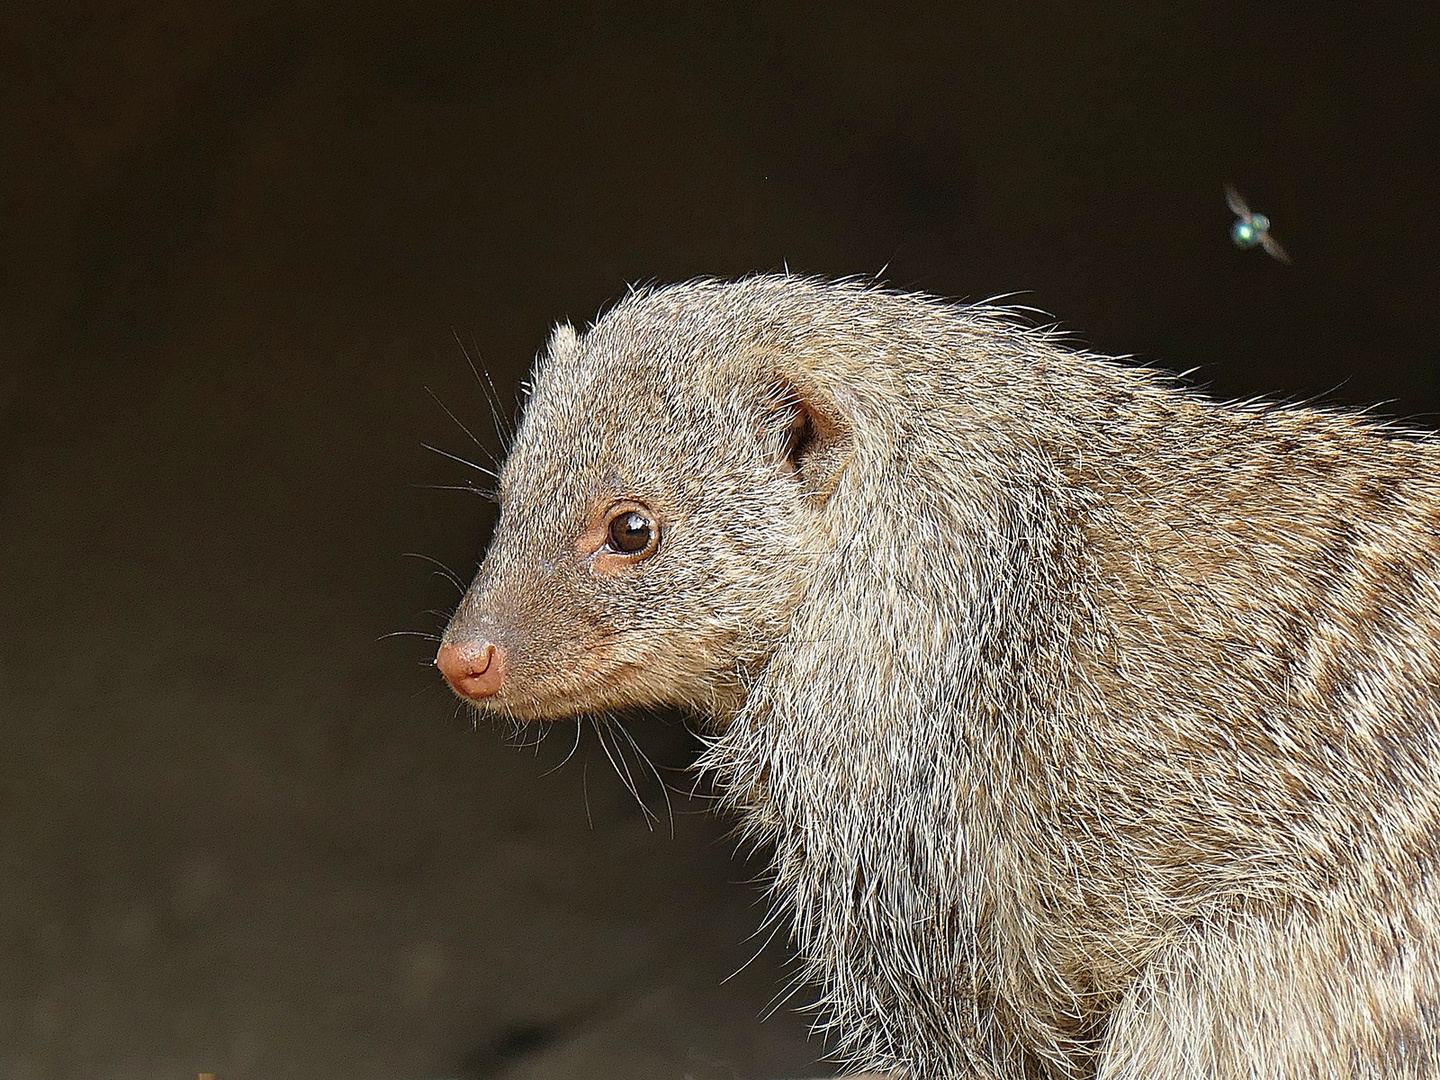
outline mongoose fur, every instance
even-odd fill
[[[787,275],[637,290],[583,334],[561,325],[543,355],[498,489],[502,515],[484,563],[444,635],[438,663],[454,688],[489,713],[531,721],[675,705],[701,718],[710,741],[702,763],[749,829],[773,848],[773,891],[847,1063],[910,1078],[1440,1077],[1440,443],[1353,415],[1278,404],[1213,402],[1156,373],[1070,349],[1001,309]]]

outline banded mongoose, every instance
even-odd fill
[[[542,357],[499,485],[500,521],[482,565],[445,633],[436,662],[454,690],[488,714],[533,722],[644,707],[680,707],[697,717],[710,742],[701,762],[750,831],[773,849],[773,892],[847,1064],[910,1078],[1432,1077],[1440,1070],[1440,442],[1344,412],[1266,403],[1220,404],[1155,372],[1071,349],[1003,309],[789,275],[636,290],[583,334],[559,325]]]

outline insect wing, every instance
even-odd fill
[[[1247,220],[1253,215],[1244,199],[1233,186],[1226,184],[1225,191],[1227,206],[1236,216]]]
[[[1271,256],[1277,260],[1288,265],[1293,262],[1285,249],[1267,232],[1260,234],[1259,241],[1264,250]]]

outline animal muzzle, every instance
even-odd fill
[[[481,701],[494,695],[503,687],[506,674],[506,659],[504,650],[492,641],[469,640],[443,643],[436,654],[436,665],[452,689],[460,696],[472,701]]]

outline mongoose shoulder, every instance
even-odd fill
[[[1216,403],[1155,373],[1071,349],[1004,311],[848,283],[763,275],[636,291],[582,334],[560,326],[542,357],[499,487],[500,521],[480,571],[447,629],[437,661],[452,687],[487,713],[535,721],[643,707],[683,707],[701,720],[711,742],[703,760],[730,806],[773,851],[773,891],[848,1062],[908,1077],[1422,1077],[1440,1073],[1440,444],[1349,414],[1282,405]]]

